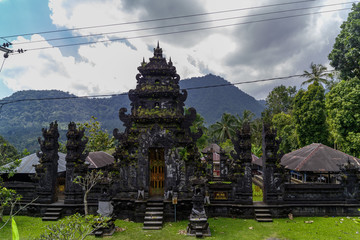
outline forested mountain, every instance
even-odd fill
[[[220,77],[210,74],[203,77],[198,77],[180,81],[180,85],[182,89],[188,89],[188,97],[185,103],[187,107],[191,106],[196,108],[197,112],[201,114],[205,119],[206,123],[209,125],[214,123],[219,120],[224,112],[235,115],[237,114],[241,115],[244,110],[251,110],[258,118],[265,107],[258,101],[254,98],[240,90],[240,89],[233,85],[217,87],[205,88],[201,88],[203,86],[212,86],[229,84],[229,82]],[[192,88],[198,88],[200,89],[191,89]]]
[[[130,102],[127,95],[120,95],[115,97],[86,99],[65,99],[36,101],[21,101],[3,106],[0,113],[0,134],[11,143],[19,150],[26,148],[31,152],[39,149],[37,139],[41,134],[41,129],[48,126],[51,121],[58,121],[61,138],[65,142],[67,126],[70,121],[79,122],[89,121],[92,115],[97,117],[104,129],[111,133],[114,128],[122,128],[122,123],[118,117],[118,110],[122,107],[130,108]],[[222,113],[226,112],[240,115],[246,108],[259,116],[264,107],[252,97],[243,92],[234,86],[228,86],[226,87],[206,88],[193,90],[189,90],[187,101],[185,102],[187,107],[195,107],[200,114],[204,117],[207,124],[212,124],[221,118]],[[26,99],[76,97],[74,95],[56,90],[45,90],[41,91],[31,90],[26,91],[20,91],[15,93],[9,97],[2,99],[1,102],[13,101]],[[212,75],[188,79],[179,82],[182,89],[193,88],[204,86],[217,85],[229,83],[227,81],[219,77]]]

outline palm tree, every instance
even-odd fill
[[[304,81],[301,85],[309,84],[314,82],[318,82],[328,85],[328,81],[329,73],[325,72],[327,71],[327,68],[321,64],[314,64],[313,62],[310,64],[311,72],[309,72],[305,70],[303,75],[301,75],[301,77],[308,78],[308,80]]]
[[[241,129],[242,128],[244,124],[250,124],[255,116],[255,114],[248,110],[244,110],[242,116],[237,115],[236,120],[236,127],[237,129]]]
[[[212,136],[216,138],[219,142],[222,142],[226,140],[226,139],[230,139],[234,136],[236,127],[236,118],[232,115],[228,113],[224,113],[222,116],[221,121],[214,124],[210,126],[210,132]]]

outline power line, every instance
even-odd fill
[[[85,99],[89,98],[114,97],[124,95],[128,95],[128,92],[124,92],[126,93],[112,94],[91,95],[89,96],[72,96],[66,97],[44,98],[37,98],[21,99],[10,101],[0,101],[0,111],[2,106],[9,104],[17,103],[21,102],[34,101],[56,100],[77,99]],[[233,83],[220,84],[214,85],[186,88],[183,90],[190,90],[203,89],[221,87],[232,86],[246,84],[256,83],[260,82],[264,82],[294,78],[303,76],[303,74],[298,74],[294,75],[286,76],[270,78],[248,81]],[[334,72],[332,71],[327,71],[330,72]]]
[[[115,26],[124,25],[143,23],[153,22],[158,21],[170,20],[182,18],[185,18],[201,16],[212,15],[216,14],[232,12],[249,10],[265,8],[270,7],[280,6],[287,5],[303,3],[308,2],[313,2],[317,0],[304,0],[302,1],[290,2],[260,6],[256,7],[251,7],[235,9],[225,10],[212,12],[193,14],[189,15],[185,15],[170,17],[161,18],[144,20],[119,23],[107,24],[103,25],[89,26],[80,27],[68,29],[53,30],[37,32],[18,34],[17,35],[1,36],[1,38],[9,38],[21,36],[27,36],[37,34],[45,34],[62,32],[71,31],[81,30],[86,29],[99,28]]]
[[[330,10],[317,12],[300,14],[288,16],[273,18],[258,20],[239,23],[230,24],[208,27],[176,31],[153,34],[139,36],[120,38],[94,41],[78,43],[72,43],[53,46],[40,47],[36,48],[32,48],[24,50],[25,51],[46,50],[46,49],[57,48],[68,47],[72,46],[89,45],[98,43],[111,42],[120,41],[132,39],[144,38],[157,36],[161,36],[175,34],[191,32],[208,30],[241,25],[255,23],[285,19],[286,19],[305,16],[318,14],[327,13],[338,11],[348,10],[352,8],[342,8],[340,9]],[[17,54],[19,53],[13,53],[13,55]]]
[[[53,38],[28,42],[23,42],[13,43],[13,45],[30,44],[42,42],[46,42],[62,40],[81,38],[91,37],[98,36],[114,34],[123,33],[136,32],[143,31],[160,29],[167,28],[185,26],[199,24],[215,22],[245,18],[259,16],[263,16],[272,14],[276,14],[290,12],[305,10],[313,9],[318,8],[334,6],[353,3],[354,2],[347,2],[345,3],[340,3],[324,5],[309,7],[300,8],[292,9],[277,11],[263,13],[247,15],[245,16],[240,16],[224,18],[208,20],[193,22],[178,24],[169,25],[154,27],[143,28],[118,31],[107,32],[91,34],[78,36],[71,36],[67,37]]]

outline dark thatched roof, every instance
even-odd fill
[[[357,166],[360,166],[360,159],[354,157],[319,143],[314,143],[284,155],[281,160],[281,165],[288,169],[297,171],[320,172],[339,172],[339,165],[345,164],[349,161]]]
[[[100,168],[111,164],[114,163],[114,157],[107,153],[100,151],[98,152],[90,152],[87,158],[86,159],[86,163],[89,164],[89,168]],[[39,159],[36,154],[36,153],[29,155],[21,159],[22,160],[20,166],[16,168],[16,173],[25,174],[34,174],[36,169],[32,166],[39,164]],[[58,156],[59,154],[58,167],[58,173],[65,172],[66,170],[66,154],[58,152]],[[5,167],[10,164],[6,164],[8,165],[4,165]]]

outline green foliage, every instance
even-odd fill
[[[78,213],[67,217],[61,220],[55,224],[46,226],[46,231],[37,238],[37,240],[46,240],[50,239],[55,240],[83,240],[93,232],[103,227],[107,227],[107,222],[111,219],[107,217],[101,217],[90,215],[83,217]]]
[[[296,133],[295,128],[295,124],[292,115],[281,112],[282,113],[275,114],[273,117],[272,121],[273,125],[277,130],[277,137],[281,139],[281,143],[279,148],[279,152],[280,151],[286,154],[287,153],[297,149],[298,147],[298,142]]]
[[[176,115],[176,111],[171,109],[155,108],[150,109],[144,108],[139,107],[136,111],[138,116],[145,117],[175,117]]]
[[[187,161],[189,157],[190,153],[188,151],[186,147],[182,148],[179,148],[179,154],[182,160]]]
[[[297,91],[295,86],[291,87],[292,86],[286,87],[282,85],[275,87],[268,95],[266,99],[266,105],[269,110],[271,114],[277,114],[282,112],[287,113],[288,113],[292,110],[293,100]]]
[[[196,145],[199,151],[200,151],[204,148],[209,144],[208,139],[209,141],[208,130],[205,126],[205,120],[198,112],[194,121],[190,127],[190,131],[193,133],[198,133],[200,130],[201,128],[202,133],[203,133],[201,137],[197,140]],[[185,110],[185,116],[188,112],[188,110],[186,107]]]
[[[344,151],[357,157],[360,157],[360,84],[360,80],[356,77],[346,81],[342,81],[330,90],[326,97],[326,107],[328,115],[328,120],[331,131],[331,135],[338,149]]]
[[[10,162],[13,162],[17,157],[18,159],[19,155],[15,147],[12,145],[1,136],[0,137],[0,166],[2,166]]]
[[[5,187],[0,183],[0,222],[4,221],[3,220],[3,212],[5,207],[10,207],[11,209],[11,214],[16,202],[17,202],[21,200],[21,195],[17,194],[15,190],[9,189]],[[0,229],[5,226],[3,224]]]
[[[262,157],[263,153],[262,152],[262,145],[258,145],[252,144],[252,149],[251,149],[253,154],[258,157],[260,157],[258,158]]]
[[[226,156],[230,159],[232,159],[232,157],[230,153],[232,152],[230,151],[234,151],[234,146],[231,140],[232,139],[228,139],[225,141],[220,143],[219,145],[225,152]]]
[[[261,201],[259,202],[263,201],[263,192],[261,188],[261,187],[258,186],[254,184],[252,184],[253,202],[254,201]]]
[[[294,118],[296,133],[298,137],[299,146],[302,147],[312,143],[319,143],[328,144],[329,134],[328,127],[326,122],[325,99],[324,92],[324,88],[316,80],[313,84],[309,85],[308,90],[300,90],[295,97],[293,114]]]
[[[337,37],[335,43],[331,52],[328,57],[330,61],[330,65],[340,72],[341,77],[346,80],[350,79],[354,77],[360,77],[360,26],[360,3],[354,4],[353,3],[352,12],[350,12],[347,19],[341,26],[341,32]]]
[[[104,151],[114,147],[114,137],[109,137],[109,134],[105,131],[101,130],[101,125],[99,121],[98,122],[96,117],[92,116],[89,122],[81,123],[77,124],[80,129],[85,129],[85,135],[88,139],[87,146],[86,144],[86,148],[89,152],[100,151]]]

